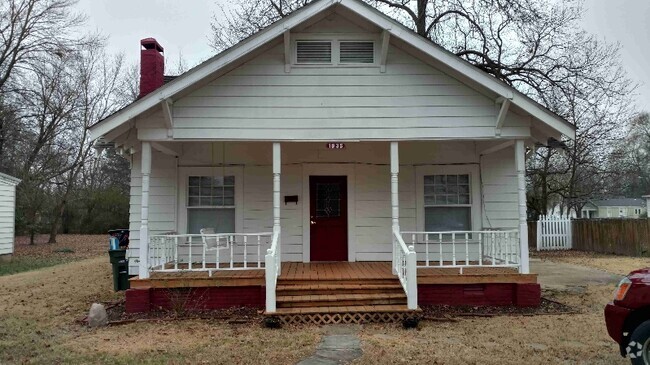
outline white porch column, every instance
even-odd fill
[[[525,147],[524,140],[516,140],[515,147],[515,163],[517,176],[518,196],[519,238],[521,257],[521,261],[520,272],[524,274],[530,273],[529,264],[528,233],[527,222],[526,186],[525,177]]]
[[[392,219],[391,236],[393,243],[393,263],[392,261],[393,274],[396,274],[396,268],[397,252],[395,252],[396,240],[393,233],[395,230],[399,231],[399,200],[398,185],[399,163],[398,142],[390,142],[390,162],[391,184],[391,217]]]
[[[392,227],[399,229],[399,200],[398,185],[399,163],[398,142],[391,142],[390,148],[391,174],[391,187]]]
[[[281,147],[280,143],[273,143],[273,232],[279,232],[281,229],[280,221],[281,207],[281,188],[280,184],[281,168]],[[279,238],[278,243],[278,261],[279,259],[278,268],[281,264],[281,241]]]
[[[142,143],[141,168],[142,179],[141,188],[141,223],[140,230],[139,253],[139,278],[143,279],[149,277],[148,253],[149,241],[149,229],[148,225],[149,215],[149,200],[150,180],[152,156],[151,146],[150,142],[144,141]]]

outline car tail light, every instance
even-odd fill
[[[623,300],[625,297],[632,283],[630,279],[628,277],[624,277],[619,283],[615,291],[614,298],[614,300],[619,301]]]

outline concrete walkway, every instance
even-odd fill
[[[311,356],[299,362],[298,365],[325,365],[346,364],[362,355],[360,340],[358,336],[359,326],[353,325],[332,325],[323,327],[324,333],[321,342],[318,346],[315,353]]]
[[[538,273],[538,281],[544,289],[567,291],[583,292],[587,285],[597,285],[616,284],[621,278],[621,276],[611,274],[604,271],[572,264],[546,261],[534,258],[530,260],[531,268],[531,273]]]

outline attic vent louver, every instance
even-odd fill
[[[329,64],[332,60],[332,43],[328,41],[299,41],[297,44],[297,63],[304,64]]]
[[[366,41],[345,41],[340,43],[340,63],[357,63],[370,64],[374,63],[374,42]]]

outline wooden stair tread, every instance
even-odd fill
[[[282,284],[278,284],[277,291],[290,290],[337,290],[341,289],[346,290],[352,290],[356,289],[365,290],[397,289],[402,289],[402,285],[398,282],[394,284],[350,284],[346,283],[338,284],[296,284],[292,285]]]
[[[320,302],[327,301],[358,300],[387,299],[406,299],[406,295],[403,293],[372,293],[368,294],[337,294],[303,295],[297,295],[277,296],[277,302],[307,302],[316,301]]]
[[[264,314],[268,316],[291,314],[303,314],[326,313],[363,313],[386,312],[397,313],[418,312],[422,310],[418,307],[416,310],[409,310],[405,304],[399,305],[379,305],[357,306],[338,306],[316,307],[285,308],[277,308],[275,313],[271,313],[265,312]]]

